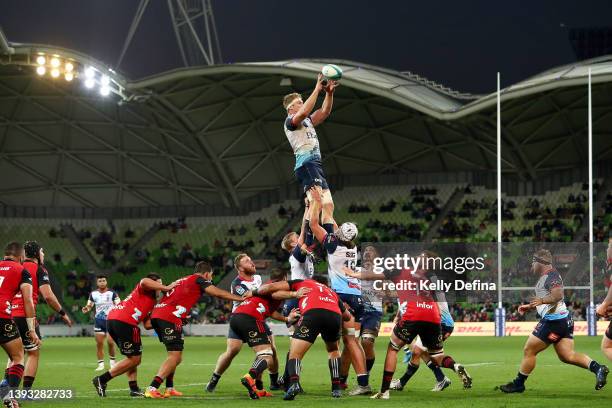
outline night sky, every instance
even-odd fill
[[[296,58],[319,58],[346,59],[401,70],[409,70],[462,91],[478,93],[491,92],[495,87],[495,73],[501,70],[503,86],[507,86],[544,70],[576,60],[568,40],[568,28],[611,26],[612,1],[547,0],[479,1],[347,0],[324,1],[236,0],[214,0],[213,5],[225,62],[267,61]],[[79,50],[114,67],[138,4],[139,0],[20,0],[3,2],[0,12],[0,25],[10,41],[51,44]],[[181,65],[166,3],[162,0],[151,0],[128,54],[119,68],[128,77],[134,79],[161,72]]]

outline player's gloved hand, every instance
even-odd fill
[[[63,314],[65,315],[61,316],[62,319],[67,326],[71,327],[73,323],[69,316],[67,314]]]
[[[302,297],[310,292],[312,290],[309,288],[303,287],[299,289],[298,290],[296,293],[296,297],[298,298]]]
[[[287,318],[288,319],[287,322],[289,325],[292,325],[296,323],[300,318],[301,317],[300,312],[298,308],[293,308],[295,309],[292,309]]]

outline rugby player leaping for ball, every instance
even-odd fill
[[[318,139],[315,127],[324,122],[331,112],[333,103],[333,94],[339,82],[332,80],[328,80],[325,86],[323,74],[319,74],[315,88],[309,97],[304,102],[300,93],[293,93],[286,95],[283,99],[283,105],[287,112],[287,117],[284,123],[284,130],[296,157],[295,174],[297,179],[303,187],[304,191],[310,199],[309,189],[314,186],[319,186],[322,191],[322,224],[332,223],[333,210],[334,206],[329,188],[322,167],[322,162]],[[319,93],[325,90],[325,98],[320,109],[313,112]]]

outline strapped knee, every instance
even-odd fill
[[[350,327],[352,328],[343,328],[342,331],[343,336],[351,336],[355,337],[356,335],[356,331],[354,327]]]

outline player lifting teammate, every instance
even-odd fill
[[[158,371],[145,393],[146,398],[164,398],[163,394],[159,393],[158,389],[165,380],[171,397],[183,395],[174,389],[173,381],[176,369],[182,360],[182,352],[184,347],[183,332],[183,320],[189,311],[203,294],[227,300],[242,302],[243,297],[218,288],[212,284],[213,274],[212,267],[208,262],[200,261],[195,266],[194,273],[176,281],[176,285],[171,291],[167,292],[153,310],[151,314],[151,323],[159,339],[165,346],[168,356]]]
[[[233,311],[229,321],[230,327],[235,334],[255,352],[256,357],[248,373],[241,379],[241,383],[245,386],[251,399],[273,396],[263,389],[261,378],[263,371],[272,364],[274,355],[265,322],[268,317],[290,324],[295,323],[299,317],[299,309],[293,309],[286,317],[277,311],[284,299],[297,299],[309,292],[309,288],[302,288],[295,292],[284,291],[278,291],[269,296],[252,296],[242,302]],[[271,279],[270,283],[286,281],[286,270],[276,269],[271,272]]]
[[[612,318],[612,285],[610,285],[607,296],[602,303],[597,308],[597,314],[605,318]],[[610,361],[612,358],[612,320],[610,322],[602,340],[601,347],[602,351]],[[609,242],[607,252],[607,271],[612,272],[612,238],[609,238]]]
[[[107,321],[108,333],[117,345],[120,351],[126,358],[117,363],[109,370],[100,376],[95,377],[92,381],[98,395],[102,397],[106,397],[106,387],[108,382],[119,375],[126,373],[130,390],[130,396],[135,397],[144,396],[137,383],[137,367],[141,364],[142,345],[139,324],[147,320],[156,303],[157,295],[160,291],[166,292],[176,287],[176,281],[167,286],[163,285],[159,275],[152,273],[141,280],[130,294],[121,302],[110,310]]]
[[[540,276],[535,288],[535,298],[528,304],[519,306],[518,311],[521,315],[535,308],[541,319],[528,339],[524,347],[524,354],[517,377],[510,383],[500,386],[501,391],[508,393],[521,393],[525,391],[525,382],[535,367],[537,355],[553,344],[556,352],[560,360],[565,363],[575,365],[589,370],[595,374],[596,378],[595,390],[600,390],[606,383],[606,378],[609,371],[607,367],[600,364],[586,355],[574,351],[574,345],[573,334],[574,324],[564,301],[563,281],[559,273],[554,267],[551,252],[545,249],[540,249],[534,254],[532,262],[532,272]]]
[[[337,398],[341,397],[340,380],[340,355],[338,346],[342,325],[342,320],[350,320],[351,316],[336,293],[327,286],[327,279],[323,276],[314,275],[312,280],[296,280],[279,282],[263,285],[258,289],[252,291],[252,296],[268,296],[278,291],[298,291],[304,287],[312,290],[300,299],[299,306],[301,316],[293,333],[288,363],[289,385],[283,399],[292,401],[301,390],[299,383],[302,359],[320,333],[328,353],[328,363],[331,377],[332,389],[332,397]]]
[[[348,393],[352,396],[370,394],[369,376],[366,364],[364,351],[357,339],[356,334],[360,327],[360,321],[364,311],[364,307],[361,294],[360,282],[356,279],[347,277],[343,270],[344,266],[350,269],[355,269],[357,258],[357,250],[354,241],[358,232],[355,224],[346,221],[339,228],[331,217],[326,224],[320,225],[319,220],[322,198],[317,187],[312,187],[311,192],[312,201],[310,205],[310,228],[313,234],[326,250],[328,257],[328,271],[332,288],[349,309],[352,315],[350,320],[344,323],[343,334],[344,349],[342,354],[341,377],[341,382],[345,388],[351,362],[356,372],[358,385]]]
[[[0,304],[10,305],[16,294],[21,292],[23,298],[24,312],[30,340],[32,345],[40,346],[40,340],[35,329],[35,308],[32,296],[33,291],[31,275],[21,264],[24,257],[24,252],[22,244],[18,242],[11,242],[5,247],[4,258],[0,263]],[[11,316],[10,307],[0,308],[0,345],[4,350],[12,363],[6,371],[7,383],[8,387],[1,387],[0,392],[0,397],[6,407],[19,407],[17,401],[10,398],[4,399],[10,388],[15,389],[19,387],[24,371],[24,353],[23,344],[17,326]]]

